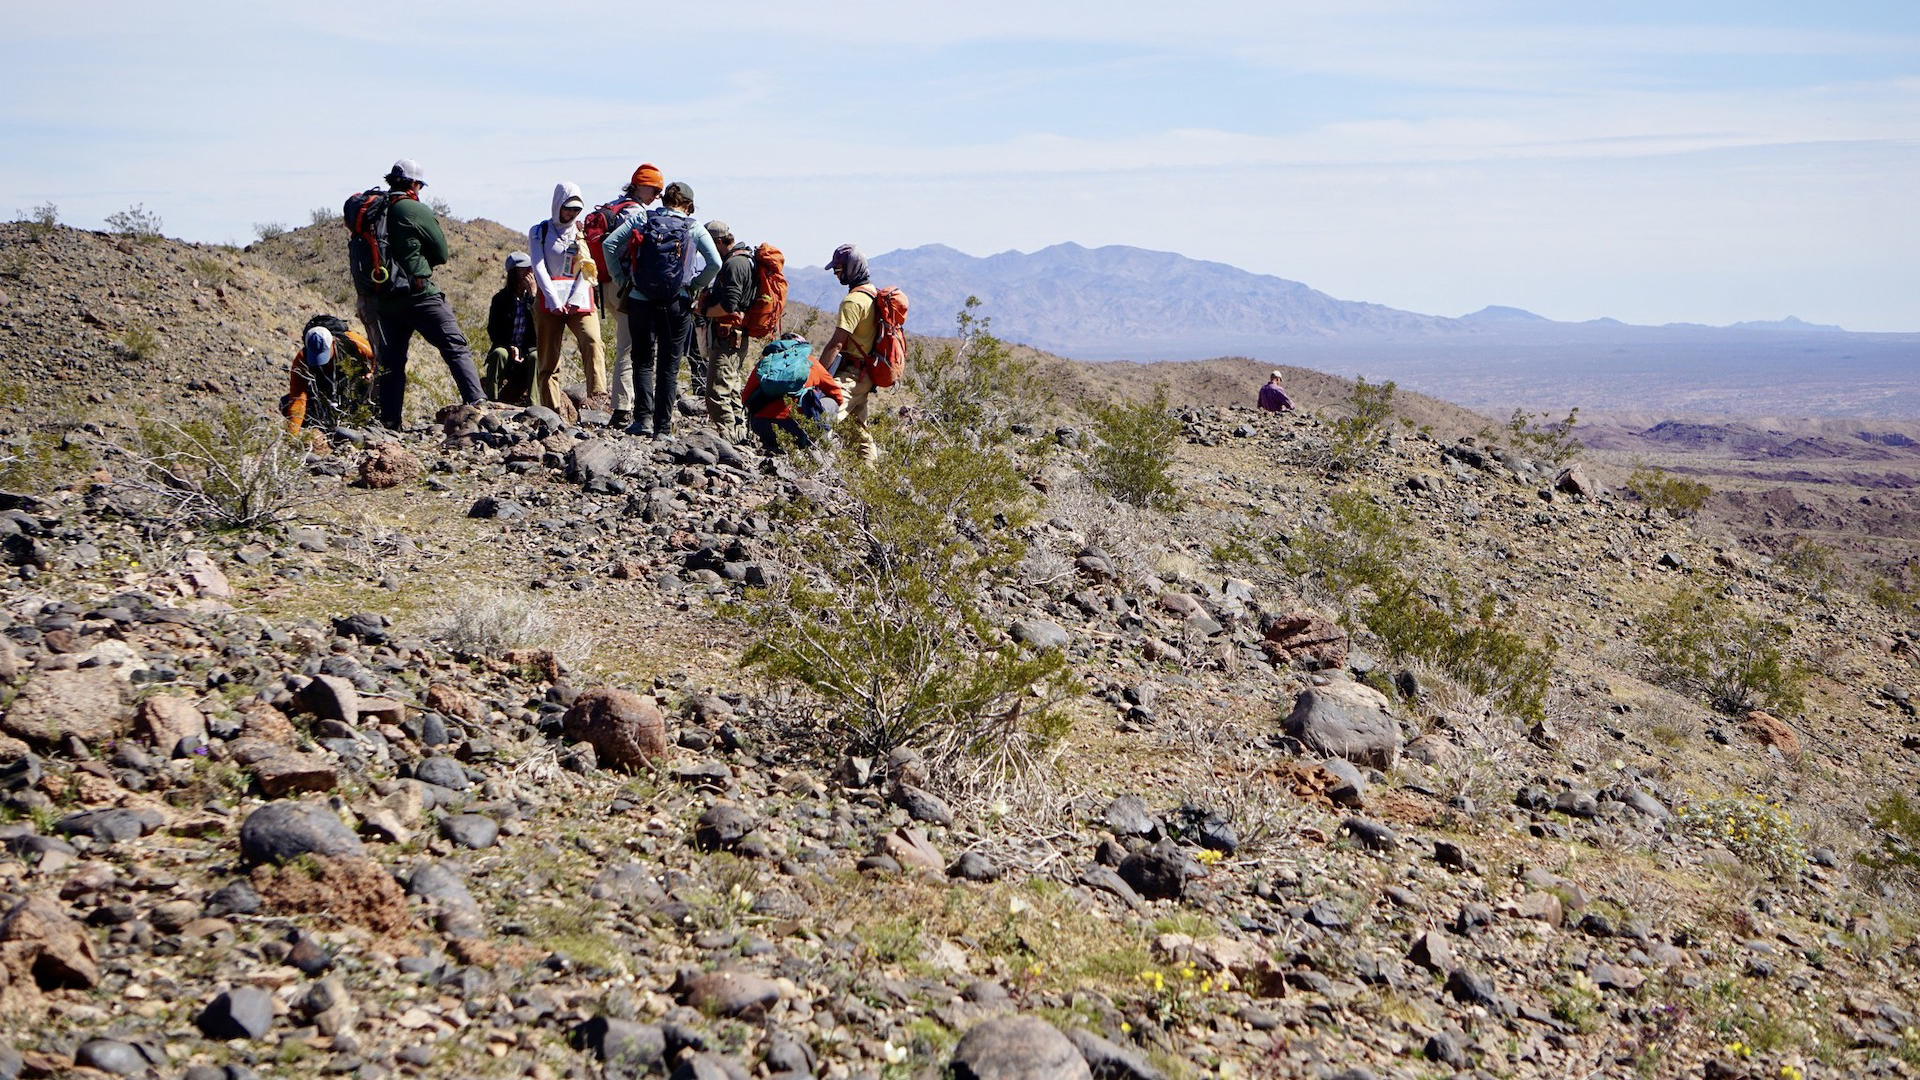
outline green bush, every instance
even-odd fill
[[[1394,415],[1393,400],[1398,385],[1391,380],[1376,384],[1369,383],[1364,376],[1357,376],[1353,387],[1344,403],[1347,412],[1331,422],[1326,464],[1331,470],[1344,471],[1363,467],[1377,448],[1382,433]]]
[[[1707,484],[1671,475],[1661,468],[1640,465],[1630,475],[1625,485],[1628,492],[1651,509],[1664,510],[1674,517],[1688,517],[1698,512],[1714,492]]]
[[[226,528],[245,528],[278,521],[301,502],[305,489],[302,445],[286,432],[283,419],[230,406],[215,415],[179,423],[146,415],[136,417],[137,440],[127,453],[136,468],[128,480],[155,497],[170,518]]]
[[[1890,613],[1905,618],[1920,617],[1920,568],[1911,562],[1897,567],[1891,576],[1879,576],[1867,587],[1867,597],[1874,603]]]
[[[253,224],[257,238],[263,242],[275,239],[287,233],[287,227],[281,222],[261,222]]]
[[[752,591],[732,610],[752,628],[754,640],[742,659],[747,667],[814,692],[834,731],[857,753],[880,755],[901,745],[914,745],[940,768],[954,769],[962,759],[998,756],[1011,763],[1065,729],[1058,705],[1074,688],[1067,659],[1056,650],[1025,651],[990,621],[980,599],[995,581],[1010,577],[1024,551],[1013,533],[1032,515],[1032,489],[1006,453],[928,424],[910,428],[885,418],[871,427],[883,450],[879,464],[869,464],[844,447],[824,496],[784,508],[786,580],[772,588]]]
[[[1151,399],[1139,402],[1098,404],[1092,411],[1093,433],[1097,441],[1091,453],[1090,477],[1104,491],[1135,506],[1174,510],[1182,502],[1169,470],[1182,430],[1181,422],[1169,412],[1167,388],[1161,384]]]
[[[1802,665],[1787,658],[1782,646],[1792,639],[1788,625],[1750,614],[1722,590],[1687,587],[1676,592],[1664,606],[1646,619],[1639,637],[1652,651],[1662,677],[1668,684],[1702,694],[1715,709],[1734,714],[1760,707],[1773,712],[1798,712],[1803,706],[1807,672]]]
[[[50,201],[37,206],[22,216],[21,220],[27,224],[29,235],[37,241],[45,239],[50,236],[58,223],[58,206]]]
[[[118,342],[127,359],[138,361],[151,359],[157,354],[160,344],[159,336],[152,327],[145,324],[135,324],[125,329]]]
[[[982,302],[970,295],[956,318],[956,338],[943,344],[931,358],[916,356],[906,366],[906,382],[933,423],[957,433],[966,432],[974,439],[997,443],[1010,439],[1014,426],[1036,424],[1054,397],[1040,379],[1034,360],[1017,356],[1007,345],[991,333],[991,319],[978,313]]]
[[[106,217],[106,224],[112,233],[143,243],[155,242],[162,237],[162,220],[158,215],[145,209],[141,203]]]
[[[1563,420],[1549,422],[1549,413],[1532,413],[1516,407],[1506,426],[1506,440],[1514,449],[1557,465],[1572,459],[1584,446],[1572,433],[1577,423],[1578,408],[1572,408]]]
[[[1344,622],[1360,621],[1398,655],[1427,660],[1477,692],[1489,694],[1514,715],[1542,719],[1556,645],[1551,639],[1538,646],[1510,625],[1491,592],[1473,596],[1452,575],[1447,577],[1436,594],[1406,571],[1408,560],[1419,548],[1404,520],[1362,490],[1347,490],[1330,496],[1327,521],[1301,531],[1285,564],[1298,577],[1317,577],[1328,592],[1345,600]]]

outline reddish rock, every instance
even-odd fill
[[[168,755],[182,739],[193,738],[204,741],[208,735],[205,716],[189,699],[178,695],[162,694],[148,699],[141,704],[134,718],[134,735]]]
[[[466,691],[447,683],[434,683],[428,687],[423,699],[426,709],[471,722],[477,722],[485,718],[485,711],[478,699]]]
[[[1348,654],[1348,635],[1338,624],[1314,612],[1300,611],[1281,616],[1269,622],[1264,633],[1263,650],[1273,664],[1297,664],[1310,670],[1344,668]]]
[[[398,442],[388,441],[374,444],[359,461],[359,475],[362,486],[372,489],[393,488],[418,477],[422,470],[420,460]]]
[[[14,905],[0,921],[0,967],[4,967],[12,988],[22,990],[33,987],[45,990],[94,987],[100,977],[98,960],[90,935],[58,903],[42,897],[31,896]]]
[[[227,577],[219,566],[207,552],[198,550],[188,550],[182,557],[182,580],[194,596],[221,599],[232,598],[234,592]]]
[[[593,746],[600,764],[606,767],[637,771],[666,754],[667,746],[662,715],[652,700],[625,690],[601,686],[583,692],[563,717],[563,731],[568,742],[584,741]]]
[[[938,874],[944,874],[946,860],[918,828],[902,827],[885,834],[881,839],[877,853],[892,857],[902,868],[923,870]]]
[[[1745,726],[1762,744],[1778,748],[1783,755],[1790,758],[1797,757],[1801,751],[1801,742],[1796,732],[1784,722],[1763,711],[1755,710],[1746,714]]]
[[[263,740],[242,738],[229,745],[228,751],[235,761],[251,770],[262,792],[272,799],[302,792],[323,792],[333,790],[339,783],[338,771],[321,756],[294,751],[282,745]]]

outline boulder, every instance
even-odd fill
[[[581,694],[563,716],[562,725],[567,742],[585,741],[593,746],[600,764],[605,767],[637,771],[666,754],[667,748],[663,717],[652,699],[624,690],[603,686],[589,689]]]
[[[195,596],[218,599],[232,598],[234,592],[227,577],[219,566],[206,551],[191,549],[183,554],[181,561],[182,582]]]
[[[310,803],[276,802],[264,806],[250,814],[240,828],[240,839],[243,855],[251,862],[281,861],[305,854],[329,856],[360,856],[364,851],[361,842],[333,811],[323,804]]]
[[[952,1080],[1092,1080],[1092,1073],[1081,1052],[1072,1041],[1044,1019],[1029,1014],[993,1018],[971,1028],[954,1048],[948,1068]]]
[[[1313,611],[1296,611],[1273,618],[1265,624],[1261,649],[1272,664],[1296,664],[1308,670],[1336,670],[1346,666],[1349,644],[1348,635],[1338,624]]]
[[[41,896],[30,896],[16,903],[0,920],[0,967],[4,967],[8,982],[19,987],[36,986],[43,991],[64,988],[91,989],[100,979],[99,963],[90,934],[56,902]]]
[[[1744,723],[1748,731],[1764,745],[1778,748],[1781,754],[1789,758],[1798,757],[1802,748],[1801,740],[1794,729],[1782,721],[1763,711],[1754,710],[1745,714]]]
[[[618,449],[612,442],[602,439],[590,439],[576,445],[566,456],[566,478],[575,483],[584,484],[598,480],[614,479],[618,468],[620,457]]]
[[[1366,685],[1337,680],[1325,686],[1310,687],[1297,696],[1293,710],[1285,722],[1285,731],[1318,754],[1344,758],[1351,762],[1385,771],[1393,768],[1401,752],[1402,739],[1398,723],[1389,713],[1386,697]]]
[[[96,668],[45,671],[31,677],[0,720],[0,732],[39,745],[52,745],[71,735],[89,743],[104,742],[122,733],[130,714],[122,699],[128,684],[110,669]]]
[[[204,742],[208,735],[206,718],[190,699],[178,695],[159,694],[141,703],[134,717],[134,735],[163,753],[171,754],[183,739],[193,738]]]
[[[731,971],[713,971],[696,974],[680,982],[680,997],[684,1004],[713,1016],[735,1017],[753,1020],[764,1016],[780,999],[780,986],[771,980],[750,973]]]
[[[359,693],[351,682],[338,676],[321,674],[316,676],[296,693],[296,699],[300,707],[322,719],[329,719],[352,725],[358,722],[360,711]]]
[[[1028,619],[1014,622],[1011,632],[1015,640],[1035,649],[1063,649],[1071,644],[1072,638],[1068,631],[1057,623],[1043,619]]]
[[[358,464],[359,481],[362,486],[371,489],[384,489],[396,487],[421,475],[422,465],[418,458],[397,441],[384,441],[373,445],[361,458]]]

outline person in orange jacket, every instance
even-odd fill
[[[838,420],[846,403],[846,391],[811,353],[813,347],[798,334],[789,332],[769,343],[747,378],[742,397],[749,429],[769,455],[781,453],[780,434],[785,433],[797,447],[804,448],[811,444],[811,435],[793,416],[796,402],[802,417],[817,422],[830,424]],[[807,356],[810,369],[803,385],[791,395],[762,390],[761,371],[771,355],[796,350]],[[823,399],[830,399],[834,404],[830,410]]]
[[[297,435],[308,424],[325,432],[353,419],[352,413],[370,409],[376,368],[372,346],[365,336],[349,329],[344,320],[325,314],[311,318],[304,329],[301,347],[296,352],[291,365],[288,394],[280,400],[282,415],[288,419],[289,432]]]

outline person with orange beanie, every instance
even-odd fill
[[[603,248],[604,238],[629,215],[646,213],[656,203],[666,184],[661,171],[652,163],[643,163],[635,169],[621,194],[587,214],[582,221],[582,229],[590,252],[598,268],[599,310],[614,323],[615,354],[612,369],[612,416],[609,427],[623,429],[632,421],[632,336],[624,311],[624,297],[619,295],[620,290],[609,288],[611,277]]]

